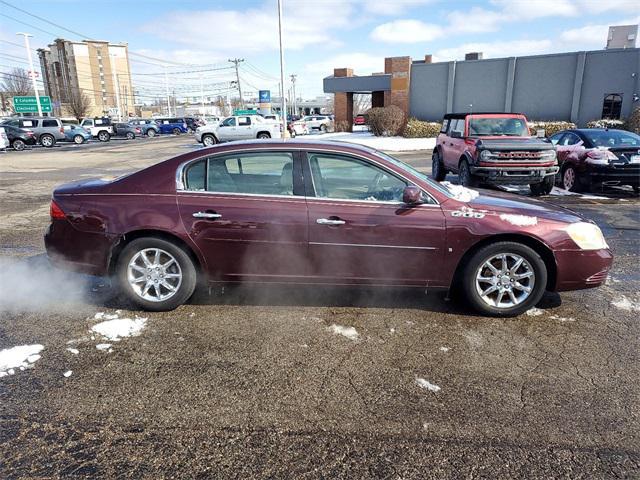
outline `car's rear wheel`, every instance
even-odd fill
[[[181,130],[177,127],[173,129],[172,132],[175,135],[179,135],[181,134]]]
[[[20,139],[14,139],[11,144],[14,150],[19,151],[21,151],[25,149],[26,145],[24,141]]]
[[[110,140],[110,136],[109,132],[105,131],[100,131],[97,136],[98,140],[102,142],[106,142]]]
[[[571,165],[567,165],[563,170],[562,177],[562,185],[565,190],[572,192],[578,192],[582,191],[582,186],[579,179],[575,168]]]
[[[535,306],[540,300],[546,288],[547,278],[547,271],[546,266],[540,255],[528,246],[515,242],[498,242],[479,249],[471,258],[464,269],[462,283],[465,295],[473,307],[478,311],[484,314],[499,316],[511,316],[518,315]]]
[[[156,135],[156,131],[153,129],[149,129],[147,132],[147,136],[150,137],[154,137]]]
[[[443,181],[446,176],[446,171],[443,164],[439,154],[438,150],[434,150],[432,157],[432,177],[437,181]]]
[[[40,142],[43,147],[49,148],[53,147],[55,144],[55,139],[52,135],[48,134],[43,134],[40,138]]]
[[[117,261],[116,273],[121,290],[132,301],[145,310],[156,311],[172,310],[187,301],[193,293],[197,282],[197,275],[194,262],[184,250],[172,242],[152,237],[146,237],[134,240],[123,249]]]
[[[267,139],[271,138],[270,134],[265,132],[262,132],[257,135],[258,140],[259,139]]]
[[[469,165],[467,160],[463,160],[460,165],[459,176],[459,183],[466,187],[473,187],[477,186],[477,181],[471,172]]]
[[[320,130],[322,133],[326,133],[327,129],[327,126],[324,124],[323,124],[320,126]]]
[[[534,184],[530,184],[530,189],[533,196],[548,195],[552,191],[555,181],[555,176],[546,176],[542,182]]]
[[[216,137],[210,134],[206,134],[202,136],[202,143],[206,146],[212,146],[218,143]]]
[[[127,132],[126,134],[126,138],[130,140],[135,139],[135,134],[132,132]]]
[[[73,138],[74,143],[80,145],[78,144],[83,144],[85,140],[83,136],[81,135],[75,135]]]

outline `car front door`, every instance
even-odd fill
[[[203,158],[187,165],[177,192],[177,200],[182,221],[186,231],[206,260],[208,273],[214,278],[230,281],[245,279],[263,281],[286,281],[308,275],[308,230],[307,211],[298,159],[293,152],[282,150],[252,152],[224,153]]]
[[[237,132],[236,117],[229,117],[221,122],[216,132],[219,141],[231,141],[236,139]]]
[[[415,285],[424,286],[437,280],[442,261],[445,238],[445,222],[442,210],[430,196],[424,194],[425,204],[410,206],[402,203],[403,190],[408,185],[408,181],[364,158],[346,155],[310,151],[307,155],[305,180],[309,195],[307,201],[309,216],[309,254],[311,273],[320,282],[335,282]]]

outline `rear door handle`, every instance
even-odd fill
[[[321,218],[316,220],[316,223],[322,225],[344,225],[346,222],[343,220],[331,219]]]
[[[196,212],[191,215],[196,218],[211,219],[217,219],[222,217],[222,215],[217,213],[209,212]]]

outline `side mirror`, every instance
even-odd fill
[[[546,136],[546,134],[545,129],[537,129],[536,132],[536,137],[539,138],[545,138]]]
[[[462,138],[462,133],[458,131],[453,131],[450,133],[450,137],[453,138]]]
[[[414,186],[406,186],[403,191],[403,203],[410,205],[420,204],[422,200],[422,195],[421,191],[418,187]]]

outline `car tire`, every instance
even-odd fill
[[[218,143],[217,139],[214,135],[210,134],[206,134],[202,136],[202,142],[204,146],[212,146]]]
[[[476,187],[478,183],[476,179],[471,172],[469,165],[467,160],[463,160],[460,165],[459,174],[459,184],[468,187]]]
[[[24,141],[20,139],[14,139],[11,143],[12,148],[17,151],[23,151],[26,147],[26,145]]]
[[[582,185],[578,177],[576,169],[571,165],[566,165],[562,171],[561,183],[563,188],[568,191],[577,193],[582,191]]]
[[[555,175],[551,176],[551,175],[545,177],[543,181],[535,184],[530,184],[530,190],[533,196],[548,195],[552,190],[554,186],[555,182]]]
[[[147,132],[147,136],[150,137],[155,137],[156,133],[157,132],[153,129],[149,129]]]
[[[129,140],[131,140],[135,139],[135,134],[131,132],[127,132],[126,134],[126,138]]]
[[[321,134],[322,133],[326,133],[327,131],[327,126],[323,124],[320,127]]]
[[[75,135],[73,138],[74,143],[78,145],[83,144],[85,141],[84,137],[81,135]]]
[[[106,142],[110,140],[111,136],[108,131],[100,131],[97,136],[98,140],[101,142]]]
[[[523,244],[509,241],[504,241],[491,244],[481,248],[468,260],[462,274],[462,282],[463,292],[471,305],[475,310],[485,315],[505,317],[519,315],[536,305],[540,300],[546,288],[547,278],[547,269],[545,263],[538,253],[531,248]],[[507,269],[503,269],[502,256],[506,257]],[[520,266],[515,268],[519,259],[523,259]],[[494,267],[495,272],[487,266],[488,262]]]
[[[292,130],[290,133],[290,137],[293,138],[297,137],[296,136],[296,134],[295,130]]]
[[[180,129],[178,128],[174,128],[172,131],[173,134],[176,135],[180,135],[182,133]]]
[[[265,132],[262,132],[257,135],[258,140],[259,139],[267,139],[271,138],[270,134]]]
[[[144,310],[153,311],[165,311],[172,310],[183,304],[193,295],[197,282],[197,272],[193,261],[189,254],[177,245],[169,241],[153,237],[145,237],[134,240],[124,247],[118,258],[116,266],[116,277],[121,291],[126,297]],[[155,252],[160,252],[157,258]],[[171,291],[167,286],[176,290]],[[146,255],[148,263],[144,260]]]
[[[56,142],[54,137],[52,135],[48,134],[42,134],[40,138],[40,144],[46,148],[50,148],[54,146]]]
[[[439,154],[438,150],[434,150],[432,156],[432,175],[433,179],[440,182],[444,180],[447,173],[445,169]]]

